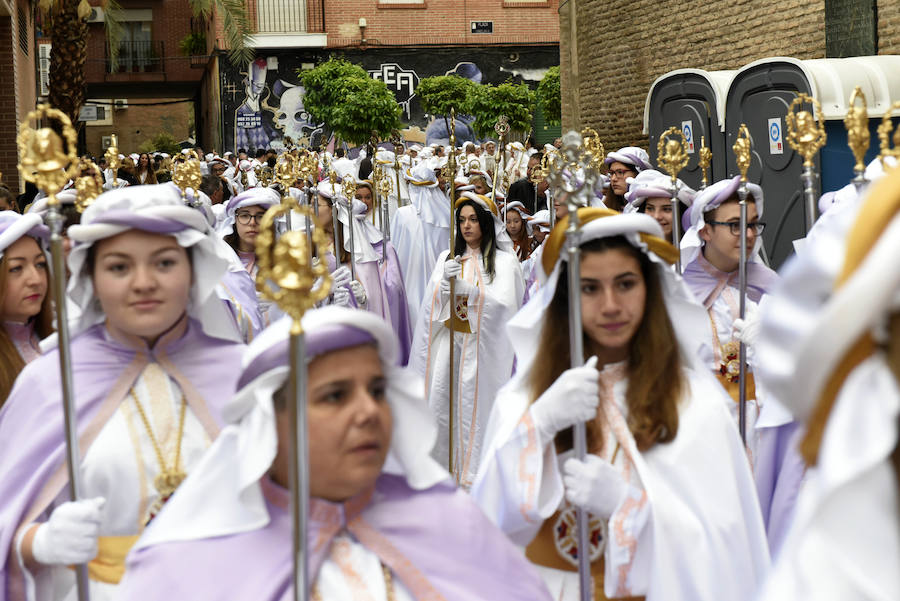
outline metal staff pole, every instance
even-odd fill
[[[394,164],[396,183],[396,191],[398,208],[403,206],[401,195],[401,191],[400,172],[401,168],[399,160],[400,152],[403,147],[401,138],[398,133],[392,137],[391,140],[394,146],[394,151],[395,159]]]
[[[801,178],[803,182],[806,214],[806,232],[808,233],[816,221],[817,213],[817,200],[818,196],[817,187],[818,175],[815,171],[813,160],[826,141],[825,122],[820,103],[805,93],[801,93],[791,104],[786,115],[786,121],[788,133],[787,140],[791,147],[804,158],[803,171]],[[815,109],[816,115],[815,120],[810,112],[802,110],[795,113],[795,107],[800,107],[804,103],[811,104]]]
[[[849,99],[849,109],[844,121],[848,134],[848,144],[855,158],[854,172],[855,176],[852,181],[858,194],[866,182],[864,158],[870,144],[871,137],[868,126],[867,102],[865,96],[860,87],[856,85]],[[856,100],[861,101],[861,106],[857,106]]]
[[[500,115],[494,127],[494,129],[498,136],[498,146],[500,149],[498,156],[495,160],[494,175],[492,183],[492,187],[491,198],[496,205],[497,202],[496,193],[499,179],[501,179],[500,175],[502,171],[500,167],[502,164],[503,151],[502,150],[505,137],[509,131],[508,118],[504,115]]]
[[[348,203],[348,211],[349,219],[348,221],[350,249],[350,261],[351,275],[352,279],[356,280],[355,255],[355,249],[354,224],[353,202],[358,184],[347,176],[342,185],[342,192]]]
[[[337,175],[335,171],[329,169],[328,178],[331,184],[332,194],[331,204],[332,210],[333,242],[336,267],[341,266],[341,257],[343,250],[343,236],[341,235],[340,224],[338,215],[339,203],[337,197],[336,189]]]
[[[460,480],[459,475],[454,473],[454,434],[456,385],[455,366],[455,350],[456,312],[455,277],[449,280],[449,295],[450,311],[449,326],[450,334],[449,357],[449,394],[448,469],[455,477],[458,484]],[[445,178],[449,184],[450,212],[449,244],[448,259],[454,257],[456,224],[455,212],[456,192],[454,182],[457,168],[455,153],[455,110],[451,108],[450,121],[451,125],[449,138],[450,150],[448,154],[448,162],[445,168]]]
[[[680,207],[678,199],[678,192],[679,186],[678,173],[689,163],[688,146],[682,130],[677,127],[671,127],[660,136],[658,143],[658,163],[670,174],[672,186],[672,244],[679,249],[681,234],[681,222]],[[682,272],[681,260],[679,251],[676,262],[676,270],[679,276]],[[680,137],[680,141],[676,138]]]
[[[588,194],[592,194],[599,174],[592,162],[593,153],[582,145],[582,136],[573,130],[563,136],[563,146],[559,159],[551,162],[551,180],[556,191],[567,194],[568,224],[566,231],[566,241],[568,284],[568,301],[570,365],[574,368],[583,366],[584,360],[580,278],[580,259],[581,225],[578,210],[586,204]],[[578,559],[580,594],[581,601],[591,601],[593,597],[590,564],[590,544],[587,512],[576,506],[576,535],[578,547]],[[572,426],[575,457],[583,461],[587,453],[586,425],[582,422]],[[577,174],[583,169],[584,181],[579,181]]]
[[[316,221],[312,237],[320,257],[327,251],[327,238],[310,209],[300,206],[289,194],[282,198],[282,204],[271,208],[264,214],[256,244],[256,252],[259,268],[256,278],[257,288],[265,299],[274,301],[293,321],[290,333],[289,351],[290,359],[289,398],[291,449],[290,483],[291,495],[293,577],[293,601],[305,601],[309,599],[310,583],[308,541],[308,524],[310,497],[309,474],[309,458],[306,409],[307,403],[307,373],[302,318],[306,311],[328,295],[332,282],[325,260],[314,262],[302,234],[298,231],[289,230],[276,240],[273,229],[276,219],[294,209],[306,219]]]
[[[741,179],[738,191],[740,214],[740,249],[739,272],[739,315],[742,320],[745,318],[747,281],[747,261],[748,257],[747,240],[748,219],[747,214],[747,174],[751,160],[751,142],[747,126],[742,124],[733,148],[736,158],[736,162],[741,174]],[[746,344],[741,340],[739,347],[739,430],[743,444],[746,445],[746,406],[747,402],[746,379],[747,374],[746,351]]]
[[[72,501],[79,501],[83,489],[80,470],[80,456],[78,444],[77,416],[75,407],[66,297],[66,272],[62,230],[64,219],[59,209],[60,203],[57,194],[69,180],[78,173],[79,163],[76,152],[77,136],[69,118],[61,111],[42,104],[29,113],[21,125],[17,140],[19,154],[22,158],[18,165],[19,173],[24,180],[31,182],[47,194],[49,209],[45,219],[51,233],[50,242],[53,295],[56,315],[63,404],[69,496]],[[80,564],[75,567],[77,597],[79,601],[89,601],[89,590],[87,564]],[[49,126],[34,130],[29,123],[43,118],[54,119],[61,123],[67,149],[63,151],[61,138]]]

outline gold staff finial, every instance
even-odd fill
[[[21,177],[25,180],[33,183],[47,194],[49,206],[55,207],[60,205],[56,195],[78,172],[77,143],[77,135],[68,117],[61,111],[43,103],[29,113],[21,125],[17,141],[19,153],[22,158],[18,166]],[[63,133],[67,146],[67,152],[63,151],[62,140],[50,127],[43,127],[36,130],[31,128],[31,122],[42,118],[55,119],[62,123]]]
[[[868,126],[868,118],[866,98],[860,87],[856,86],[850,96],[848,113],[845,117],[844,121],[848,134],[848,142],[855,159],[854,171],[859,178],[865,170],[864,158],[870,144],[871,137]],[[859,100],[861,105],[857,106],[856,100]]]
[[[590,165],[599,172],[603,171],[605,167],[605,160],[606,154],[604,146],[600,140],[599,134],[593,128],[587,127],[582,130],[581,134],[583,139],[583,147],[591,154]]]
[[[111,141],[104,155],[108,166],[115,174],[120,165],[119,153],[117,143],[117,134],[111,134]]]
[[[350,177],[346,177],[343,181],[342,185],[344,194],[350,203],[353,201],[358,185],[356,181]]]
[[[687,165],[690,159],[687,142],[681,129],[673,126],[668,129],[660,136],[657,147],[658,153],[658,162],[670,176],[673,184],[677,181],[678,175]]]
[[[83,213],[86,208],[103,192],[103,179],[98,166],[88,159],[82,159],[79,164],[79,170],[80,174],[75,180],[74,184],[76,191],[75,207],[79,213]]]
[[[747,173],[750,167],[752,150],[752,144],[746,124],[741,124],[737,138],[732,148],[735,154],[737,166],[741,174],[741,183],[747,183]]]
[[[815,99],[802,92],[792,101],[786,116],[786,121],[788,132],[787,141],[794,150],[804,157],[804,166],[812,168],[813,164],[813,159],[820,149],[825,143],[827,138],[824,126],[825,122],[820,103]],[[815,112],[815,119],[810,111],[802,110],[795,112],[795,108],[800,107],[804,103],[813,105]]]
[[[900,101],[895,101],[888,109],[884,115],[881,123],[878,128],[878,133],[880,144],[879,158],[885,171],[891,167],[883,160],[888,157],[892,157],[896,160],[900,161],[900,128],[894,129],[892,120],[893,112],[900,109]]]
[[[712,158],[712,152],[709,147],[706,146],[705,141],[705,136],[701,136],[701,146],[699,150],[699,154],[698,163],[702,171],[702,187],[705,188],[708,184],[708,171]]]
[[[192,158],[177,165],[173,175],[172,180],[181,191],[182,195],[182,201],[186,202],[186,191],[188,188],[192,189],[194,196],[199,197],[198,193],[202,180],[202,174],[200,164],[198,160]],[[195,152],[191,152],[196,156]]]

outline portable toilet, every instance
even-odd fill
[[[643,133],[649,137],[649,152],[652,164],[657,165],[658,153],[658,142],[661,135],[672,126],[679,128],[686,138],[690,160],[680,175],[681,180],[696,190],[702,185],[702,170],[699,164],[699,151],[703,138],[713,154],[708,173],[709,183],[726,176],[725,154],[725,96],[735,71],[708,71],[697,69],[680,69],[666,73],[655,80],[651,86],[645,102],[643,125]]]
[[[765,198],[765,221],[767,225],[763,238],[771,266],[776,269],[793,253],[793,240],[805,237],[806,223],[801,176],[803,158],[788,145],[785,117],[793,100],[802,92],[820,101],[828,140],[814,160],[820,179],[817,194],[842,187],[852,179],[854,159],[849,148],[843,120],[847,113],[849,97],[856,86],[860,86],[866,98],[872,138],[867,161],[878,154],[878,144],[875,129],[894,98],[900,99],[900,56],[881,56],[802,60],[783,57],[766,58],[746,65],[735,73],[726,96],[725,119],[725,139],[728,177],[739,174],[732,148],[742,123],[746,124],[752,141],[753,151],[748,178],[762,187]]]

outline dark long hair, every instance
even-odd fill
[[[678,218],[683,219],[685,214],[690,210],[690,207],[683,202],[679,200]],[[645,199],[640,205],[637,212],[642,213],[646,213],[647,199]],[[673,224],[671,236],[668,241],[673,243],[677,248],[681,241],[674,241],[671,239],[674,235],[675,230]],[[683,222],[679,222],[682,227],[680,229],[681,237],[683,237],[686,228],[683,226]],[[673,215],[673,221],[675,218],[674,213]]]
[[[655,266],[646,255],[621,236],[592,240],[580,246],[582,254],[622,250],[639,261],[646,288],[646,298],[643,318],[630,344],[627,369],[628,389],[626,393],[627,417],[629,428],[640,450],[645,451],[657,443],[669,442],[675,438],[678,428],[678,402],[686,386],[682,371],[677,339],[666,309],[660,280]],[[566,270],[562,270],[553,298],[547,310],[538,347],[541,351],[542,360],[535,364],[529,377],[532,403],[570,366],[568,292],[568,278]],[[557,449],[561,452],[572,447],[571,428],[559,433],[556,438]],[[602,443],[600,430],[593,421],[588,424],[589,448],[595,448]],[[590,341],[585,333],[585,350],[590,348]]]
[[[494,225],[494,219],[491,213],[474,200],[468,199],[461,203],[456,211],[456,226],[454,256],[460,256],[465,254],[467,245],[461,234],[461,230],[459,222],[459,216],[463,207],[470,206],[474,209],[482,234],[480,245],[484,269],[491,280],[495,273],[495,265],[496,245]]]

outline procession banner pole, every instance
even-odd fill
[[[676,249],[680,247],[681,227],[680,204],[678,200],[679,183],[678,174],[689,163],[688,145],[681,128],[672,126],[660,136],[658,143],[658,163],[670,174],[672,187],[672,242]],[[680,251],[675,262],[676,272],[680,275],[682,271]]]
[[[76,176],[79,165],[77,154],[77,135],[68,117],[61,111],[43,103],[28,114],[21,124],[17,140],[18,151],[22,158],[18,168],[22,179],[33,183],[48,196],[48,211],[45,219],[50,231],[50,242],[53,296],[55,308],[62,390],[69,497],[73,502],[82,498],[83,485],[80,469],[80,455],[78,445],[77,417],[74,396],[66,296],[66,272],[62,230],[64,220],[57,195],[68,181]],[[75,568],[77,600],[89,601],[88,573],[86,564],[78,564]],[[63,151],[61,138],[49,126],[34,130],[30,124],[44,118],[57,120],[61,125],[67,149]]]
[[[449,358],[449,422],[448,469],[454,476],[458,484],[460,480],[459,475],[454,473],[454,447],[455,439],[454,435],[456,383],[455,364],[456,303],[455,288],[455,277],[449,279],[449,294],[450,312],[449,325],[450,335]],[[454,258],[456,225],[455,208],[456,197],[455,178],[457,168],[455,154],[455,110],[451,109],[450,121],[451,123],[449,135],[450,151],[448,155],[447,174],[444,178],[449,182],[450,214],[449,243],[448,259]]]
[[[739,290],[739,317],[744,320],[746,312],[747,269],[748,252],[747,243],[747,229],[748,225],[747,208],[747,200],[749,193],[747,186],[747,174],[751,160],[751,139],[746,125],[742,123],[733,149],[741,176],[738,192],[740,212],[739,224],[740,228]],[[739,431],[743,444],[746,445],[747,437],[746,411],[747,399],[746,381],[747,377],[747,352],[745,342],[739,341]]]
[[[582,236],[579,209],[586,204],[587,194],[593,194],[593,189],[599,174],[591,163],[592,153],[583,147],[583,137],[575,131],[571,131],[563,136],[563,146],[558,160],[551,162],[551,180],[556,190],[567,194],[568,224],[566,231],[566,241],[568,284],[568,303],[570,367],[582,367],[584,362],[582,314],[580,276],[580,245]],[[594,597],[591,577],[588,514],[583,508],[576,506],[575,511],[580,597],[580,601],[591,601]],[[574,456],[583,462],[587,454],[587,439],[585,422],[578,422],[573,427]],[[584,181],[579,181],[577,173],[583,169]]]
[[[327,238],[309,208],[299,206],[294,198],[286,193],[281,204],[270,208],[263,217],[256,246],[259,269],[256,279],[257,288],[263,297],[276,303],[292,320],[289,345],[290,376],[288,389],[291,440],[290,477],[292,531],[293,601],[307,601],[310,597],[309,551],[308,544],[310,495],[307,423],[307,387],[308,381],[305,346],[302,318],[306,311],[328,295],[332,283],[326,261],[314,261],[307,242],[301,232],[288,230],[276,240],[274,229],[275,220],[290,211],[295,210],[307,220],[313,220],[316,224],[312,234],[315,247],[320,257],[327,252]]]
[[[813,160],[820,149],[826,142],[825,122],[820,102],[804,93],[800,93],[791,104],[786,115],[787,134],[787,140],[791,147],[804,158],[803,171],[801,177],[804,188],[806,223],[806,232],[812,229],[817,217],[817,202],[818,194],[816,188],[818,175],[815,171]],[[815,120],[810,112],[803,110],[795,112],[795,108],[805,103],[810,104],[815,108]]]
[[[855,158],[854,172],[855,176],[852,181],[858,194],[866,182],[865,173],[865,155],[870,145],[870,135],[868,124],[867,102],[865,96],[860,87],[856,86],[850,96],[848,113],[845,117],[844,121],[848,136],[848,144]],[[860,101],[861,106],[857,106],[856,100]]]

